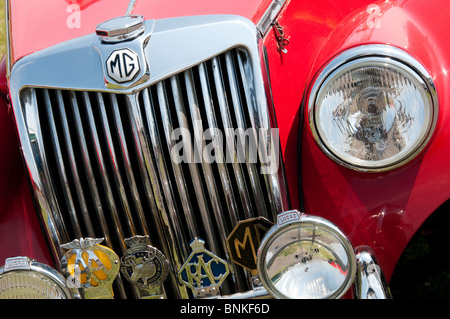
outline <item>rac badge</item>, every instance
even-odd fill
[[[99,245],[103,240],[103,238],[98,239],[88,238],[81,238],[60,246],[69,250],[63,257],[61,261],[61,266],[63,274],[66,278],[67,285],[71,288],[81,288],[82,297],[86,299],[112,299],[113,295],[112,284],[119,272],[120,266],[119,258],[115,252],[106,246]]]
[[[257,266],[256,262],[258,250],[265,233],[273,226],[273,223],[263,217],[259,217],[240,221],[227,238],[227,244],[229,253],[232,260],[237,264],[249,270],[252,276],[257,276]]]
[[[119,83],[127,82],[132,81],[135,77],[140,71],[139,57],[135,52],[127,48],[114,50],[106,61],[106,69],[109,76],[114,80]]]
[[[205,249],[205,241],[196,237],[190,244],[192,251],[190,255],[177,274],[180,282],[193,290],[196,297],[214,296],[218,295],[220,287],[229,273],[228,263],[224,260],[216,256],[211,252]]]
[[[144,289],[152,289],[161,286],[164,281],[167,277],[169,273],[169,264],[164,254],[157,249],[149,245],[149,236],[141,236],[137,235],[130,238],[125,239],[125,243],[130,247],[121,258],[121,271],[124,276],[129,282],[138,287]]]

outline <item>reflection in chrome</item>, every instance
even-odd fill
[[[306,215],[299,215],[300,219],[295,219],[282,225],[278,224],[271,228],[262,241],[258,255],[258,271],[263,284],[267,291],[277,298],[308,299],[339,298],[346,292],[353,282],[356,268],[356,262],[353,249],[350,243],[338,228],[328,221],[318,217]],[[292,215],[293,211],[283,213]]]
[[[357,279],[355,282],[355,293],[357,298],[362,299],[392,299],[391,293],[385,279],[383,272],[377,262],[372,248],[366,246],[356,247],[357,268]]]
[[[72,295],[66,284],[65,279],[60,273],[47,265],[43,264],[24,256],[6,258],[4,267],[0,267],[0,299],[72,299]]]

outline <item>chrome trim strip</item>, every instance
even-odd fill
[[[357,270],[355,284],[355,294],[358,299],[392,299],[391,293],[385,279],[384,274],[375,257],[375,254],[372,248],[367,246],[362,246],[355,249],[357,264]]]
[[[47,162],[44,150],[45,146],[43,141],[39,117],[39,113],[36,107],[37,103],[36,91],[32,88],[28,88],[20,95],[20,103],[26,111],[24,114],[19,110],[23,117],[21,121],[17,123],[24,154],[30,173],[34,177],[32,184],[37,199],[41,208],[42,220],[44,221],[52,252],[57,259],[56,262],[59,266],[60,257],[64,256],[61,245],[69,241],[67,231],[62,219],[61,212],[56,199],[56,195],[53,190],[54,189],[47,166],[41,164]],[[15,96],[19,100],[19,95]],[[35,161],[37,157],[40,161]]]
[[[259,30],[262,34],[263,36],[269,31],[271,26],[273,22],[277,17],[278,16],[287,0],[273,0],[271,4],[265,12],[259,21],[258,20],[257,26]]]

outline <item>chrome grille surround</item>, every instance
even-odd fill
[[[151,39],[143,51],[150,66],[150,77],[129,88],[105,85],[103,65],[100,61],[102,45],[97,35],[85,36],[27,56],[17,62],[11,70],[11,93],[17,125],[39,212],[57,263],[64,253],[60,245],[80,237],[105,237],[105,243],[121,255],[126,249],[123,239],[135,235],[149,234],[154,245],[161,249],[170,261],[174,270],[164,288],[176,297],[187,298],[190,292],[178,285],[176,273],[189,253],[188,241],[197,236],[205,239],[209,250],[227,259],[225,239],[239,220],[255,216],[265,216],[271,219],[278,213],[288,209],[288,198],[282,168],[272,174],[259,174],[260,164],[249,163],[215,164],[204,163],[178,164],[170,159],[168,152],[174,145],[170,136],[176,127],[193,130],[193,123],[201,123],[206,128],[271,128],[273,124],[266,92],[257,29],[249,20],[235,16],[202,16],[151,21]],[[248,289],[247,274],[232,264],[233,274],[223,288],[223,293],[241,293]],[[123,297],[130,293],[118,277],[116,295]],[[269,134],[263,142],[266,150],[278,145]],[[139,291],[132,291],[133,296],[139,296]],[[194,143],[206,143],[194,138]]]

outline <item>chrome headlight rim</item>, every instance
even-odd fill
[[[0,281],[3,276],[16,273],[25,272],[36,273],[43,277],[54,286],[57,287],[58,290],[63,299],[73,299],[73,295],[72,293],[66,284],[66,280],[63,275],[53,268],[45,264],[39,262],[26,256],[18,256],[5,259],[5,265],[0,268]]]
[[[328,220],[318,216],[301,213],[297,211],[288,211],[287,213],[294,213],[299,216],[298,220],[290,221],[284,224],[277,223],[267,232],[262,240],[258,250],[257,263],[258,274],[262,284],[269,294],[278,299],[289,299],[290,297],[285,295],[277,289],[275,288],[266,271],[264,263],[271,244],[281,236],[291,230],[294,230],[305,226],[309,227],[312,225],[318,229],[331,233],[340,243],[345,251],[348,258],[348,272],[346,277],[340,288],[335,291],[326,297],[328,299],[339,299],[345,295],[353,284],[356,277],[357,264],[355,251],[351,243],[339,227]]]
[[[380,44],[369,44],[348,49],[331,60],[320,72],[316,77],[310,90],[307,108],[307,114],[310,132],[319,148],[332,160],[340,165],[350,169],[362,172],[383,172],[393,170],[408,163],[418,156],[428,144],[434,132],[436,126],[439,108],[438,103],[438,95],[432,77],[422,64],[402,49],[390,45]],[[352,162],[344,159],[329,148],[321,137],[316,120],[316,103],[320,93],[324,85],[335,73],[343,70],[347,66],[363,62],[370,63],[371,61],[377,63],[385,63],[390,66],[401,68],[404,73],[406,73],[422,82],[426,91],[428,101],[430,105],[430,119],[425,132],[419,142],[408,152],[399,158],[374,165],[366,165],[358,161]]]

